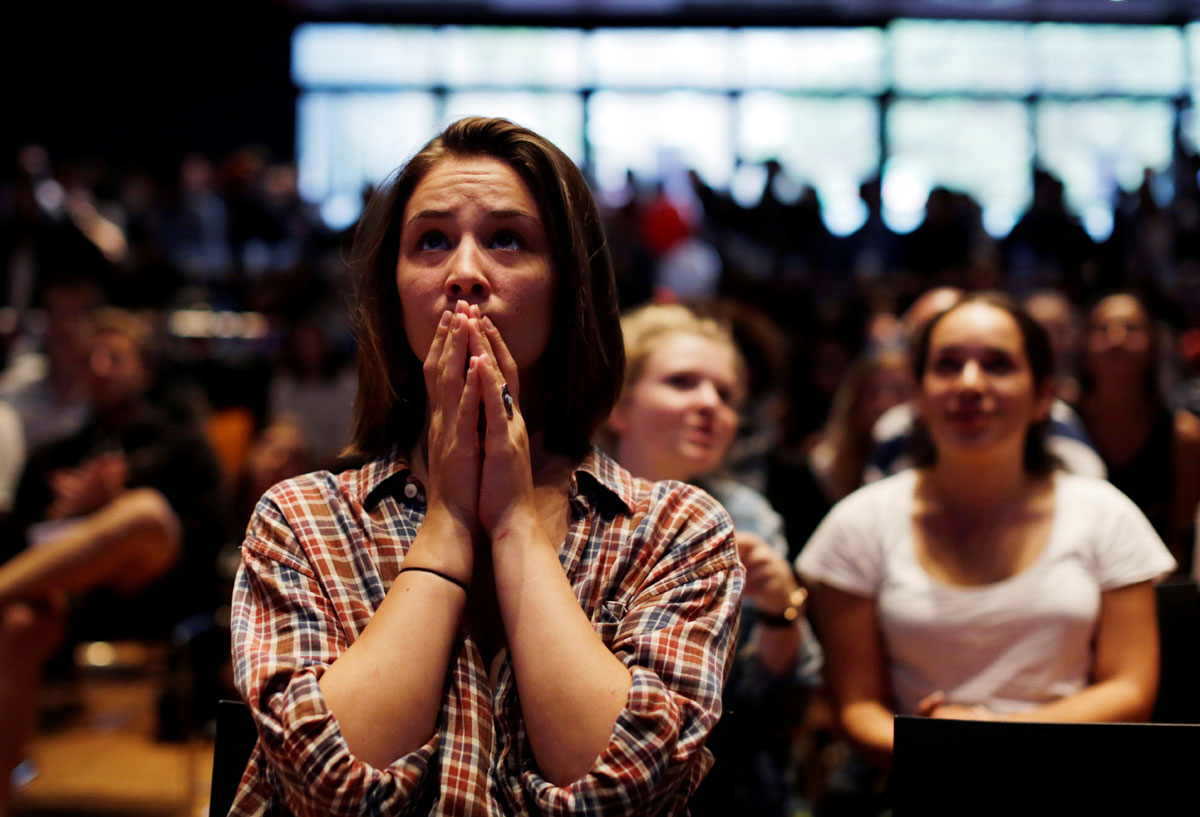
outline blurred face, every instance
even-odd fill
[[[89,392],[93,406],[101,411],[117,409],[133,404],[143,395],[149,384],[149,375],[135,342],[125,335],[115,332],[101,332],[93,338],[88,371]]]
[[[1098,379],[1112,378],[1132,382],[1140,381],[1151,364],[1152,328],[1150,318],[1136,298],[1126,295],[1115,295],[1104,299],[1095,306],[1088,318],[1086,349],[1089,371]]]
[[[526,368],[541,358],[550,334],[555,282],[545,229],[533,197],[513,168],[493,158],[449,158],[438,163],[418,184],[404,209],[396,276],[407,340],[418,359],[426,356],[442,313],[461,300],[477,306],[498,328],[519,367]]]
[[[640,377],[622,398],[610,419],[610,426],[619,435],[618,457],[623,465],[636,475],[652,479],[673,479],[686,480],[715,469],[720,465],[736,433],[738,422],[738,407],[744,395],[734,351],[724,344],[699,335],[676,333],[662,337],[647,357]]]
[[[857,402],[855,412],[856,427],[866,432],[870,431],[880,416],[889,409],[907,401],[912,397],[914,388],[909,366],[903,361],[882,363],[873,369],[868,377]]]
[[[950,453],[1009,451],[1021,457],[1029,426],[1047,416],[1050,400],[1049,387],[1036,390],[1019,325],[1005,310],[983,303],[971,303],[951,311],[937,323],[932,331],[926,365],[920,384],[919,409],[940,456]]]

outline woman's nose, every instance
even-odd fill
[[[978,362],[973,360],[968,360],[962,367],[959,380],[962,386],[968,388],[978,388],[982,382],[982,371]]]
[[[472,241],[464,240],[459,245],[450,261],[449,271],[445,281],[445,293],[452,302],[461,299],[475,304],[490,295],[490,287],[485,271],[484,260],[478,247]]]
[[[695,392],[698,402],[705,408],[715,408],[722,402],[720,395],[715,385],[708,381],[705,381],[699,384]]]

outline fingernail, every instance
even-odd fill
[[[484,316],[482,319],[486,328],[490,329],[495,328],[491,321],[490,317]]]
[[[470,312],[472,316],[478,319],[482,317],[481,311],[478,305],[472,305],[470,308]]]
[[[451,320],[454,314],[448,310],[443,312],[440,321],[440,327],[444,328],[448,327]]]
[[[469,307],[466,301],[462,300],[458,300],[456,304],[456,312],[465,314],[469,311]]]

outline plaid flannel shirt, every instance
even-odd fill
[[[637,480],[600,451],[592,451],[570,477],[570,524],[559,557],[581,606],[608,647],[632,672],[632,686],[608,745],[585,776],[567,786],[554,786],[541,775],[526,734],[511,660],[506,657],[493,690],[480,651],[470,634],[461,631],[451,658],[436,732],[424,746],[379,769],[359,760],[350,751],[317,683],[323,672],[363,631],[397,574],[426,512],[423,488],[398,453],[338,475],[320,471],[279,484],[262,498],[249,525],[233,599],[234,675],[255,717],[260,737],[236,796],[233,814],[623,815],[679,814],[712,762],[703,744],[720,713],[722,687],[734,647],[743,575],[726,512],[703,491],[678,483]]]

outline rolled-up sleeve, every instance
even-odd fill
[[[649,815],[682,813],[690,796],[713,763],[704,743],[720,715],[722,690],[735,644],[743,578],[728,520],[720,510],[714,525],[679,546],[687,556],[672,575],[657,580],[636,596],[620,616],[610,648],[631,670],[632,682],[625,707],[617,718],[609,744],[586,775],[568,786],[556,787],[541,776],[530,754],[526,759],[520,783],[545,815]]]
[[[299,549],[290,541],[287,523],[265,501],[261,504],[245,541],[233,599],[233,631],[235,676],[239,690],[254,716],[261,740],[239,790],[238,801],[247,801],[236,813],[254,813],[272,797],[281,797],[288,810],[297,815],[343,815],[367,813],[420,814],[421,788],[438,743],[437,735],[419,749],[401,757],[385,768],[376,768],[356,758],[349,750],[336,719],[327,707],[318,681],[325,670],[349,645],[341,617]]]

